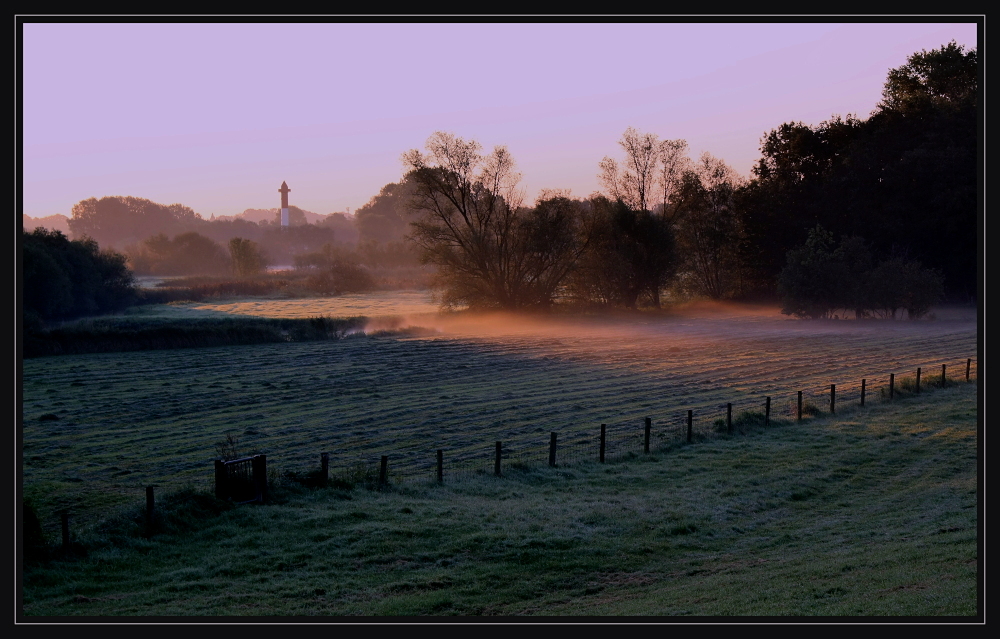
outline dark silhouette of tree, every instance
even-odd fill
[[[65,319],[119,311],[136,302],[137,293],[132,272],[127,268],[124,256],[113,251],[100,249],[96,241],[90,238],[70,241],[61,232],[38,228],[22,235],[22,300],[25,318],[31,323],[41,320]]]
[[[555,285],[567,268],[564,262],[576,253],[565,248],[574,235],[566,203],[553,203],[534,210],[520,208],[521,195],[513,159],[505,147],[497,147],[488,155],[480,155],[480,144],[438,131],[426,143],[427,155],[412,149],[402,158],[409,171],[407,178],[414,186],[409,208],[420,218],[412,224],[411,237],[421,248],[424,261],[438,267],[439,284],[444,290],[443,302],[447,305],[512,309],[549,306]]]
[[[886,258],[896,246],[903,248],[916,260],[943,276],[950,296],[968,299],[977,295],[977,236],[979,133],[978,125],[979,73],[977,52],[951,43],[936,50],[912,54],[905,65],[889,71],[880,104],[868,119],[835,117],[814,127],[788,122],[765,136],[761,144],[762,157],[754,170],[755,179],[737,194],[748,242],[757,248],[756,279],[773,281],[784,266],[785,252],[803,243],[810,229],[819,224],[839,236],[865,236],[874,254]]]
[[[586,230],[588,238],[586,249],[568,281],[570,295],[582,302],[611,306],[636,307],[642,298],[655,307],[660,308],[660,292],[669,282],[676,270],[677,258],[673,233],[669,224],[663,216],[632,209],[622,201],[611,201],[602,196],[591,200],[592,212]]]

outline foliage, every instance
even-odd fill
[[[127,196],[107,196],[99,199],[91,198],[82,201],[73,206],[69,227],[75,238],[91,237],[105,246],[122,246],[135,243],[153,233],[159,232],[172,235],[186,231],[201,218],[191,209],[180,204],[162,205],[143,198]]]
[[[761,142],[762,158],[754,169],[755,179],[736,194],[744,215],[744,231],[756,250],[757,279],[774,281],[785,264],[786,252],[802,244],[810,229],[820,224],[838,236],[865,236],[875,255],[890,255],[895,247],[906,251],[916,261],[938,272],[948,284],[947,295],[967,299],[975,298],[978,285],[977,238],[979,131],[978,54],[951,43],[938,49],[912,54],[905,65],[889,71],[879,107],[868,119],[836,116],[816,126],[787,122],[764,136]]]
[[[437,132],[428,139],[426,156],[415,149],[404,154],[403,160],[409,170],[408,179],[414,186],[410,207],[421,218],[412,224],[412,238],[422,248],[424,262],[437,266],[445,304],[492,308],[516,309],[548,306],[558,284],[579,252],[573,241],[575,222],[571,205],[564,202],[554,203],[531,210],[520,210],[519,175],[514,172],[514,161],[505,147],[497,147],[487,156],[481,155],[479,143],[456,138],[452,134]]]
[[[789,251],[787,265],[779,275],[778,290],[782,300],[784,314],[813,319],[830,317],[836,309],[851,309],[857,318],[872,316],[894,319],[898,310],[906,308],[909,319],[917,319],[926,315],[932,305],[939,302],[944,291],[942,277],[934,271],[923,267],[917,262],[900,257],[893,257],[874,266],[870,251],[861,237],[844,238],[839,246],[834,245],[833,234],[818,226],[811,231],[805,245]]]
[[[120,311],[134,303],[137,295],[132,272],[127,268],[125,256],[113,251],[101,250],[95,240],[87,239],[70,241],[60,232],[37,228],[31,232],[22,234],[22,298],[25,317],[40,320],[67,319],[75,317]]]
[[[685,173],[689,169],[690,161],[686,154],[688,146],[685,140],[660,140],[656,134],[642,133],[629,126],[619,142],[627,157],[620,163],[607,155],[600,163],[601,172],[598,176],[605,189],[605,194],[611,201],[620,200],[627,206],[640,211],[657,209],[665,215],[671,206],[676,204],[675,199]]]
[[[133,272],[140,275],[181,275],[204,274],[209,275],[227,273],[230,268],[230,258],[225,250],[211,239],[194,232],[188,232],[175,236],[172,240],[162,233],[148,238],[140,244],[128,247],[125,252]]]
[[[380,243],[398,242],[403,239],[409,230],[410,214],[408,207],[415,185],[407,176],[399,183],[388,183],[363,206],[356,210],[355,221],[359,234],[359,240]]]
[[[228,245],[232,271],[238,275],[244,277],[255,275],[264,272],[268,264],[267,258],[257,243],[251,240],[235,237],[230,240]]]
[[[687,172],[682,183],[675,215],[680,251],[685,257],[683,268],[689,275],[696,293],[716,299],[732,296],[740,290],[741,255],[738,249],[743,233],[741,216],[735,202],[734,195],[743,179],[723,161],[706,152],[699,159],[693,170]]]
[[[568,288],[571,296],[580,301],[605,305],[635,308],[641,298],[658,308],[660,304],[660,291],[669,281],[675,271],[677,264],[673,232],[664,217],[644,210],[636,211],[621,201],[612,202],[601,196],[591,202],[593,210],[589,224],[589,241],[577,267],[569,277]]]

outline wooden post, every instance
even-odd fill
[[[864,408],[865,402],[866,380],[864,377],[861,381],[861,394],[860,405]]]
[[[916,379],[916,393],[920,393],[920,386],[921,368],[919,367],[917,368]]]
[[[890,374],[889,392],[890,400],[894,398],[894,374]]]
[[[727,433],[732,434],[732,404],[727,402],[727,416],[726,420],[727,426]]]
[[[387,470],[388,456],[384,455],[381,457],[379,477],[379,487],[385,487],[387,483]]]
[[[644,434],[644,453],[648,454],[650,451],[650,443],[651,421],[650,417],[645,417]]]
[[[942,363],[941,378],[941,386],[944,387],[946,386],[946,365]]]
[[[267,494],[267,478],[266,455],[260,454],[254,456],[251,461],[253,476],[257,494],[257,500],[262,503],[266,500]]]
[[[68,549],[70,544],[69,523],[68,511],[63,511],[61,514],[62,543],[63,549]]]
[[[693,410],[688,410],[687,417],[687,442],[690,443],[692,442],[692,428],[693,414]]]
[[[966,375],[965,373],[966,381],[969,382],[970,381],[971,363],[971,358],[969,358],[968,360],[967,358]]]
[[[556,463],[556,448],[557,434],[553,431],[550,438],[549,457],[549,467],[555,467]]]
[[[443,483],[443,450],[438,448],[437,453],[437,479],[438,483]]]
[[[831,384],[830,395],[830,410],[831,414],[835,414],[835,384]]]
[[[321,454],[321,478],[322,486],[327,486],[329,482],[329,454],[325,452]]]
[[[765,401],[765,413],[764,426],[767,427],[769,426],[769,420],[770,412],[771,400],[770,396],[766,396]]]
[[[219,499],[224,500],[228,498],[228,491],[227,472],[225,464],[222,460],[217,459],[214,463],[215,465],[215,496]]]
[[[797,408],[798,408],[797,413],[797,421],[802,421],[802,408],[803,404],[802,400],[803,396],[802,390],[798,391]]]
[[[501,461],[502,445],[501,441],[495,441],[495,463],[494,472],[495,476],[500,477],[501,475]]]
[[[600,436],[599,455],[599,463],[605,463],[606,439],[606,424],[601,424]]]

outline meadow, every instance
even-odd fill
[[[367,331],[334,341],[44,357],[23,362],[23,487],[52,539],[58,534],[58,511],[69,508],[76,537],[102,539],[109,521],[127,521],[150,484],[163,496],[211,493],[216,444],[232,434],[244,452],[266,452],[282,504],[221,510],[195,528],[92,553],[86,560],[33,573],[25,589],[27,614],[975,614],[976,384],[964,384],[965,360],[977,356],[975,311],[958,310],[926,322],[794,321],[771,309],[698,307],[659,314],[572,317],[437,315],[414,299],[384,300],[381,318],[373,317]],[[334,476],[390,456],[390,491],[331,489],[309,491],[281,479],[281,473],[314,470],[321,452],[329,452]],[[320,301],[257,301],[169,306],[151,312],[285,317],[347,314]],[[744,593],[730,606],[712,594],[721,580],[756,582],[755,566],[781,566],[769,598]],[[772,396],[772,429],[753,428],[744,420],[732,436],[717,427],[729,401],[737,415],[763,409],[763,396]],[[937,567],[909,565],[941,540],[950,581],[941,586]],[[949,387],[916,397],[909,377],[921,366],[927,389],[947,363]],[[596,465],[598,427],[607,424],[617,448],[606,466]],[[504,478],[489,477],[496,440],[504,441]],[[559,467],[546,468],[549,432],[560,434]],[[651,417],[653,455],[641,455],[642,422]],[[436,449],[445,450],[445,483],[432,482]],[[795,393],[804,390],[807,420],[794,421]],[[686,410],[694,411],[695,446],[685,446]],[[899,401],[888,404],[881,395],[894,371]],[[668,600],[665,582],[686,586],[681,601]],[[837,383],[837,415],[829,415],[829,384]],[[860,379],[867,380],[867,408],[858,407]],[[108,569],[118,576],[106,585],[95,577]],[[140,555],[145,568],[125,568]]]

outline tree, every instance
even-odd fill
[[[922,50],[908,57],[907,63],[889,72],[883,91],[883,98],[879,105],[880,111],[892,111],[903,114],[923,111],[929,108],[959,108],[966,105],[974,109],[978,104],[978,49],[972,49],[966,53],[964,47],[953,41],[933,51]]]
[[[680,247],[685,259],[685,268],[695,290],[714,299],[720,299],[736,292],[739,287],[740,255],[737,249],[742,233],[741,219],[735,205],[734,196],[742,181],[741,177],[723,161],[705,152],[692,170],[687,172],[681,190],[684,205],[680,214],[676,214]]]
[[[244,277],[259,274],[265,271],[267,266],[267,259],[257,243],[251,240],[235,237],[230,240],[228,246],[233,271],[238,275]]]
[[[72,217],[68,222],[70,230],[75,238],[91,237],[104,246],[125,246],[160,232],[172,235],[191,230],[204,221],[193,210],[180,204],[162,205],[146,199],[128,196],[108,196],[100,199],[92,198],[80,202],[73,206]]]
[[[665,215],[671,199],[678,191],[685,171],[690,163],[687,153],[687,142],[683,140],[670,140],[660,141],[657,135],[650,133],[642,133],[629,126],[619,142],[627,157],[621,163],[607,156],[599,163],[601,171],[598,176],[610,201],[620,200],[632,210],[652,210],[656,204]]]
[[[674,239],[670,224],[663,217],[644,210],[638,211],[630,208],[622,201],[611,201],[601,196],[591,201],[592,212],[587,231],[588,239],[586,250],[568,281],[571,295],[580,301],[604,305],[634,308],[643,297],[653,306],[660,308],[660,292],[675,273],[677,262]]]
[[[94,239],[70,240],[60,232],[38,228],[30,233],[24,233],[22,247],[23,302],[25,317],[34,320],[66,319],[88,315],[118,311],[134,303],[137,295],[133,276],[127,267],[124,256],[113,251],[101,250]]]
[[[220,274],[229,270],[231,260],[223,248],[210,239],[195,232],[189,232],[175,236],[172,241],[163,232],[146,239],[139,245],[133,245],[125,251],[134,272],[142,274],[177,275],[203,274],[210,275]]]
[[[778,292],[782,300],[782,313],[803,318],[815,319],[828,317],[837,304],[836,300],[840,297],[837,261],[834,255],[834,235],[819,226],[810,231],[806,244],[789,251],[787,257],[787,264],[778,277]]]
[[[549,306],[561,273],[567,271],[566,260],[574,259],[575,251],[565,249],[564,239],[572,234],[570,208],[561,202],[529,209],[519,207],[522,198],[513,159],[505,147],[498,146],[488,155],[481,155],[477,141],[467,141],[448,133],[436,132],[426,142],[427,155],[413,149],[401,157],[408,170],[407,178],[414,186],[409,208],[420,217],[411,226],[411,237],[421,248],[424,261],[437,266],[446,305],[512,309]]]

